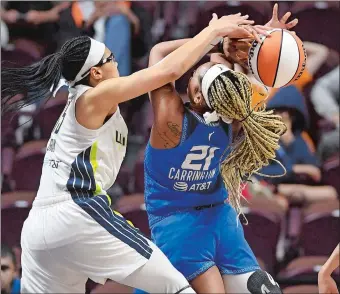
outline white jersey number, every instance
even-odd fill
[[[206,145],[202,145],[200,146],[193,146],[190,151],[198,151],[201,153],[188,153],[184,161],[181,166],[182,169],[197,170],[201,170],[203,165],[203,170],[208,170],[210,166],[211,162],[211,161],[214,156],[215,151],[220,148],[207,146]],[[197,161],[201,161],[201,163],[193,163],[193,161]]]

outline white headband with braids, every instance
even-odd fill
[[[73,81],[68,81],[68,82],[63,78],[60,79],[57,86],[52,95],[55,97],[57,92],[59,91],[59,89],[65,85],[69,86],[71,88],[79,81],[83,79],[87,74],[85,76],[84,74],[91,69],[91,68],[99,63],[103,57],[105,52],[105,47],[104,43],[99,42],[91,38],[90,37],[91,42],[90,49],[89,53],[86,59],[84,64]],[[51,87],[50,91],[52,91],[54,86],[54,83]]]
[[[211,110],[212,108],[208,98],[208,91],[213,81],[221,74],[225,72],[230,70],[226,65],[222,64],[216,64],[210,68],[205,74],[202,80],[202,93],[206,103]]]
[[[81,69],[73,81],[70,81],[69,84],[70,87],[74,86],[74,84],[83,79],[86,75],[84,75],[85,73],[91,69],[91,68],[99,63],[103,57],[105,52],[105,47],[104,43],[99,42],[91,38],[90,37],[91,43],[90,50],[85,62]]]
[[[230,70],[226,65],[222,64],[217,64],[213,66],[205,73],[205,74],[202,80],[202,87],[201,85],[203,97],[208,107],[212,110],[213,110],[211,106],[210,102],[208,98],[208,91],[211,85],[216,78],[221,74]],[[216,111],[211,112],[205,112],[203,116],[206,122],[206,123],[210,123],[216,121],[220,118],[225,122],[229,124],[232,123],[232,120],[224,117],[217,114]]]

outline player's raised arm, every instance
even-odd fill
[[[237,15],[225,16],[219,19],[215,16],[208,26],[192,39],[171,53],[160,62],[148,68],[135,73],[130,76],[120,78],[116,80],[109,80],[102,84],[96,91],[96,96],[105,96],[109,92],[111,96],[110,100],[114,99],[114,103],[119,103],[133,98],[158,88],[181,77],[184,73],[194,65],[209,45],[214,46],[221,37],[230,35],[235,36],[249,36],[249,32],[244,28],[238,25],[248,25],[253,23],[253,21],[248,20],[248,16],[242,16],[238,13]],[[131,87],[131,85],[138,85],[138,87]]]
[[[323,266],[318,275],[318,280],[319,292],[320,294],[331,293],[339,293],[337,286],[334,280],[331,276],[331,275],[335,269],[339,267],[340,249],[340,245],[339,243],[329,258]]]
[[[17,69],[2,68],[1,74],[2,84],[1,91],[3,112],[10,109],[14,110],[23,106],[31,104],[39,100],[44,100],[50,97],[50,90],[54,91],[62,75],[74,85],[87,76],[93,79],[91,94],[87,95],[84,105],[87,115],[92,113],[97,117],[104,117],[118,104],[141,95],[179,78],[197,61],[208,45],[212,44],[224,36],[245,37],[249,36],[249,32],[240,26],[253,24],[248,15],[237,14],[230,16],[225,16],[219,19],[215,14],[209,25],[190,41],[168,56],[163,61],[152,67],[135,73],[127,77],[119,77],[109,78],[105,77],[100,67],[104,65],[102,58],[104,58],[106,64],[111,56],[105,56],[102,43],[96,41],[89,43],[85,37],[72,40],[64,45],[59,52],[48,56],[38,63],[28,67]],[[18,94],[26,94],[20,99],[15,101],[11,99]]]

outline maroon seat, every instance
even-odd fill
[[[28,216],[29,212],[31,208],[29,207],[18,207],[15,206],[1,209],[1,242],[2,242],[11,246],[20,245],[20,239],[22,227],[24,222]]]
[[[123,214],[126,219],[132,222],[134,226],[140,230],[143,234],[150,238],[151,234],[149,226],[147,213],[145,210],[141,209],[137,209],[132,211],[126,212]]]
[[[288,264],[284,269],[279,272],[276,278],[279,284],[283,286],[284,285],[309,284],[313,284],[317,283],[318,279],[318,273],[321,267],[326,261],[328,258],[328,256],[304,256],[295,259]],[[338,268],[334,273],[334,277],[338,280],[339,270]]]
[[[16,114],[8,113],[1,117],[1,144],[2,148],[7,146],[11,146],[11,147],[16,145],[15,132],[15,131],[18,126],[18,114]]]
[[[284,288],[283,291],[284,294],[294,294],[298,293],[313,294],[317,294],[319,293],[317,285],[298,285],[296,286],[292,286]]]
[[[134,173],[135,179],[134,192],[139,193],[144,193],[144,162],[142,161],[138,161],[135,165]]]
[[[340,183],[339,178],[340,170],[340,166],[339,153],[332,158],[326,162],[324,164],[322,168],[322,175],[323,183],[329,185],[333,186],[337,191],[339,198],[340,196]]]
[[[1,198],[1,206],[2,208],[6,208],[16,206],[32,206],[33,201],[36,195],[36,191],[12,191],[14,192],[2,193]]]
[[[46,104],[42,106],[37,115],[35,118],[35,123],[39,126],[41,134],[41,138],[44,139],[49,139],[50,136],[55,125],[58,120],[64,109],[66,104],[66,100],[64,99],[50,99]],[[61,95],[63,95],[67,97],[67,91],[62,91]]]
[[[119,293],[123,294],[128,293],[133,293],[133,288],[126,286],[110,280],[109,280],[103,285],[99,285],[94,288],[91,292],[93,294],[106,294]]]
[[[123,190],[124,194],[129,194],[130,192],[130,185],[131,179],[130,170],[125,166],[123,166],[119,171],[118,175],[116,179],[115,183],[119,184],[120,188]]]
[[[246,208],[245,215],[248,221],[248,225],[243,225],[245,237],[253,251],[256,257],[261,258],[265,264],[268,271],[273,272],[276,261],[276,251],[277,245],[281,230],[281,217],[277,214],[257,209],[252,209]]]
[[[315,7],[311,7],[311,8],[297,12],[294,16],[299,19],[299,24],[296,28],[296,33],[302,40],[315,42],[323,44],[332,49],[339,51],[340,47],[337,37],[340,33],[340,26],[338,26],[338,17],[340,12],[339,8],[333,8],[319,9]],[[329,31],[331,27],[331,33],[324,33]],[[316,25],[313,26],[309,25],[312,23]]]
[[[217,13],[219,17],[224,15],[235,14],[240,12],[244,15],[248,14],[253,21],[257,24],[263,25],[269,20],[267,15],[263,15],[261,10],[255,9],[253,5],[248,5],[245,3],[240,2],[240,5],[234,6],[228,5],[222,2],[215,3],[215,1],[206,1],[206,4],[202,8],[199,14],[197,21],[197,32],[201,31],[204,28],[208,25],[213,13]]]
[[[12,173],[11,177],[14,182],[14,186],[16,190],[25,190],[34,191],[38,190],[39,186],[42,168],[45,153],[47,142],[46,140],[39,140],[26,143],[19,149],[16,155],[13,165]]]
[[[313,8],[316,8],[321,5],[315,1],[294,1],[293,3],[292,1],[291,10],[290,10],[294,16],[296,12],[297,13],[301,11]],[[323,1],[322,6],[324,6],[324,10],[326,8],[339,8],[339,2],[335,1]]]
[[[340,241],[339,220],[339,203],[338,199],[333,201],[327,201],[311,205],[304,210],[303,222],[300,237],[300,246],[304,255],[311,256],[322,255],[329,256]]]
[[[15,155],[15,149],[12,147],[3,147],[1,151],[1,162],[2,174],[5,175],[10,175],[12,171],[12,168]]]
[[[3,62],[4,60],[4,66],[8,67],[12,67],[14,68],[19,67],[28,66],[32,64],[38,60],[36,59],[29,54],[19,49],[11,50],[5,50],[1,49],[1,58]]]

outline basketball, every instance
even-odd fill
[[[286,86],[299,79],[305,69],[306,61],[306,53],[302,41],[297,36],[286,30],[280,29],[274,29],[267,32],[271,35],[261,37],[262,43],[254,41],[249,51],[248,62],[249,68],[256,79],[260,82],[269,87],[278,88]]]

